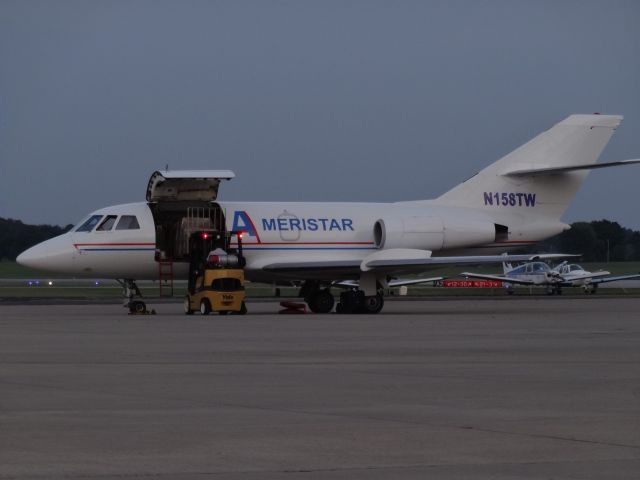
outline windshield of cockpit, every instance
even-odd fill
[[[98,223],[102,217],[102,215],[92,215],[87,219],[79,224],[78,228],[75,228],[75,232],[89,232],[93,230]]]

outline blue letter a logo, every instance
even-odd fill
[[[233,225],[232,230],[245,232],[245,234],[256,238],[259,243],[260,241],[258,234],[253,223],[248,214],[244,211],[234,211]]]

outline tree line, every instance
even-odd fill
[[[587,262],[597,262],[640,261],[640,232],[625,228],[616,222],[603,219],[589,222],[576,222],[571,224],[571,228],[532,247],[532,251],[555,253],[569,253],[582,254],[582,259]]]
[[[616,222],[605,220],[599,220],[588,222],[578,222],[571,224],[571,229],[537,244],[529,249],[532,252],[567,253],[577,253],[583,255],[583,260],[593,262],[620,261],[640,261],[640,232],[625,228]],[[0,218],[0,260],[15,260],[18,254],[30,247],[45,240],[69,231],[72,225],[64,227],[49,225],[29,225],[17,220]]]
[[[17,220],[11,219],[7,219],[0,217],[0,260],[14,260],[21,252],[38,243],[66,232],[72,228],[72,224],[65,227],[50,225],[29,225]]]

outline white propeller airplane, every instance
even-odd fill
[[[514,294],[513,285],[540,286],[546,286],[548,295],[562,294],[561,287],[583,287],[585,293],[595,293],[600,283],[636,279],[640,278],[640,274],[630,274],[615,276],[611,276],[609,271],[590,272],[583,269],[580,265],[563,262],[554,268],[543,262],[537,261],[514,267],[508,262],[503,262],[503,269],[504,275],[492,275],[468,272],[462,272],[461,277],[499,281],[503,283],[509,294]],[[579,256],[577,255],[564,255],[568,256]]]
[[[490,263],[532,260],[532,255],[512,255],[505,257],[495,254],[533,244],[569,228],[560,218],[591,169],[640,163],[635,160],[596,164],[599,156],[622,119],[620,115],[572,115],[436,199],[390,203],[337,203],[227,202],[217,201],[219,182],[235,177],[232,171],[156,171],[147,185],[146,202],[111,206],[93,212],[69,232],[28,249],[16,259],[19,263],[30,267],[81,276],[129,280],[159,279],[159,261],[172,261],[174,278],[187,278],[189,262],[188,241],[191,232],[204,229],[242,231],[247,280],[258,282],[301,285],[300,293],[314,312],[330,312],[335,304],[329,288],[334,282],[356,280],[358,286],[341,294],[338,310],[345,313],[358,311],[379,312],[383,305],[382,293],[389,281],[402,275],[424,272],[433,266]]]
[[[636,279],[640,279],[640,273],[611,276],[609,271],[602,270],[595,272],[590,272],[583,269],[580,265],[563,262],[552,270],[556,272],[564,279],[562,286],[576,287],[580,286],[584,289],[585,293],[595,294],[599,284],[620,281]]]

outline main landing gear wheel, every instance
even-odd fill
[[[333,296],[327,288],[322,290],[318,290],[312,293],[309,297],[305,299],[308,304],[310,309],[315,313],[329,313],[333,308],[334,304],[334,300]]]
[[[379,313],[382,309],[384,305],[384,299],[383,295],[379,293],[373,296],[365,296],[363,291],[358,290],[344,291],[340,296],[340,301],[336,307],[336,313],[341,314],[352,314],[356,313],[375,314]]]
[[[368,296],[364,298],[363,309],[364,313],[376,314],[381,311],[384,305],[384,299],[381,294],[377,294],[373,296]]]
[[[208,315],[211,311],[211,306],[209,300],[205,298],[201,301],[200,306],[200,313],[203,315]]]
[[[193,310],[191,307],[191,300],[189,296],[190,295],[186,295],[184,301],[184,313],[187,315],[192,315],[194,311]]]

